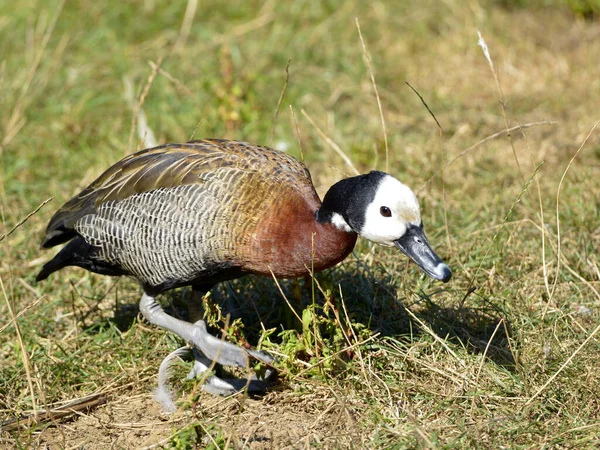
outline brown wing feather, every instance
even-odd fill
[[[303,191],[307,188],[314,191],[309,173],[305,166],[287,154],[265,147],[256,146],[244,142],[221,140],[202,140],[181,144],[170,144],[140,151],[121,160],[107,170],[89,186],[59,209],[49,222],[42,246],[49,247],[66,242],[75,236],[74,225],[77,220],[86,215],[94,212],[103,203],[112,200],[119,201],[136,194],[160,188],[166,188],[194,184],[201,184],[204,176],[219,168],[234,166],[245,171],[263,172],[269,176],[297,185]]]

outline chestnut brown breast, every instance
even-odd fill
[[[321,203],[312,185],[279,186],[278,195],[266,207],[261,214],[252,237],[242,251],[245,269],[257,274],[280,277],[296,277],[309,275],[311,271],[317,272],[333,266],[343,260],[353,249],[358,235],[340,230],[330,223],[318,224],[314,215]]]

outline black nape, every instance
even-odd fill
[[[329,189],[324,198],[321,207],[316,213],[317,222],[322,223],[331,222],[334,213],[340,214],[350,227],[357,232],[363,228],[365,221],[365,216],[368,205],[372,202],[376,194],[378,187],[387,174],[379,171],[373,171],[369,173],[345,179],[344,179],[335,184]]]

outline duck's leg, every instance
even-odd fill
[[[265,380],[258,379],[255,374],[249,379],[228,378],[226,379],[220,378],[214,375],[208,377],[202,387],[206,391],[213,394],[224,395],[230,395],[240,391],[246,387],[250,393],[264,393],[267,387],[267,381],[273,373],[270,369],[266,369]],[[195,323],[202,322],[202,326],[205,326],[201,319],[202,315],[202,302],[203,298],[212,287],[209,285],[193,286],[192,295],[189,304],[189,320]],[[214,363],[202,353],[198,348],[193,348],[194,361],[194,365],[187,378],[189,379],[199,377],[208,370]],[[269,356],[259,351],[264,356]]]
[[[210,360],[226,366],[235,366],[245,368],[249,367],[249,355],[260,361],[269,364],[273,362],[274,358],[266,353],[254,350],[248,350],[212,336],[207,331],[204,321],[200,320],[192,324],[168,315],[156,301],[154,297],[144,292],[139,304],[140,310],[146,319],[151,323],[172,332],[186,341],[191,343],[197,348]]]

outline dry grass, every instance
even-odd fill
[[[22,448],[205,448],[594,448],[600,445],[599,371],[600,289],[600,140],[597,131],[600,46],[597,23],[574,18],[566,8],[505,8],[494,2],[426,2],[418,6],[384,0],[364,3],[271,2],[224,6],[219,2],[146,2],[121,6],[83,0],[57,5],[45,1],[0,6],[0,196],[2,227],[0,231],[0,418],[6,422],[0,436],[2,446]],[[216,307],[206,306],[215,327],[225,327],[234,338],[260,344],[279,357],[280,383],[262,398],[216,398],[200,393],[195,382],[180,383],[180,412],[164,416],[151,398],[161,360],[181,344],[174,337],[145,323],[138,315],[139,289],[134,282],[92,275],[73,267],[36,286],[33,277],[51,254],[37,246],[51,212],[118,158],[153,134],[159,142],[185,141],[191,136],[236,138],[283,148],[307,161],[320,194],[346,173],[384,167],[418,190],[429,240],[455,271],[449,286],[429,281],[399,253],[363,242],[342,265],[311,280],[283,281],[252,277],[223,285],[212,294]],[[188,291],[165,295],[172,309],[181,310]],[[477,45],[479,29],[489,49],[490,62]],[[20,416],[30,419],[23,427],[10,421]],[[127,97],[124,79],[136,85]],[[221,310],[234,318],[228,327]],[[421,95],[430,112],[405,82]]]

